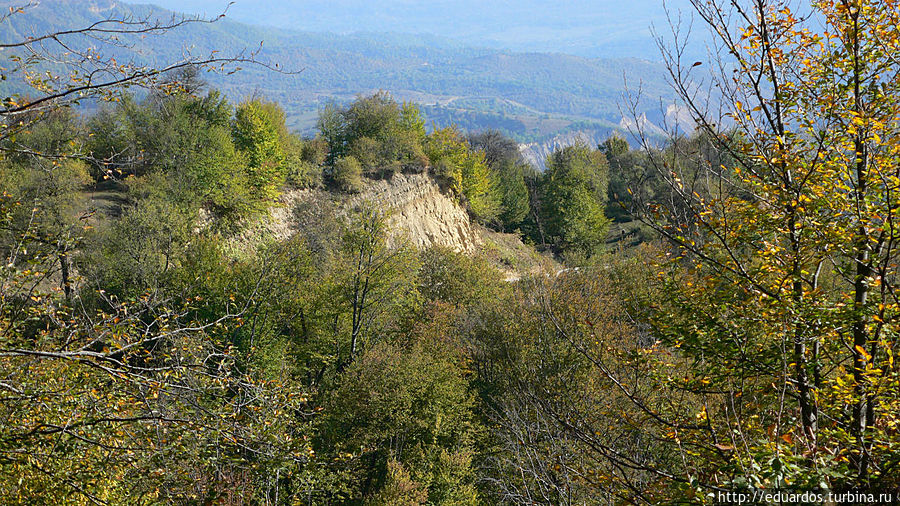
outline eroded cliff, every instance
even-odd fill
[[[426,174],[398,174],[390,179],[380,180],[370,180],[361,192],[354,194],[335,193],[320,189],[292,190],[282,194],[277,205],[271,208],[268,216],[250,226],[234,240],[235,245],[246,246],[257,244],[266,238],[284,240],[300,230],[310,231],[326,226],[325,218],[344,217],[354,210],[369,205],[386,212],[390,242],[407,241],[415,247],[422,249],[435,245],[447,247],[456,251],[471,254],[478,251],[483,242],[482,235],[465,210],[443,191],[434,179]]]

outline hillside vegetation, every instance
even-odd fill
[[[418,104],[380,91],[320,107],[309,135],[291,130],[282,105],[261,95],[234,100],[204,81],[203,69],[262,64],[251,57],[189,58],[162,70],[79,46],[89,40],[127,51],[126,37],[163,37],[187,25],[126,18],[12,43],[0,81],[28,80],[34,91],[0,99],[0,502],[7,504],[443,505],[720,504],[728,503],[893,504],[900,489],[900,293],[900,233],[895,222],[900,198],[900,3],[877,0],[812,3],[742,0],[721,5],[697,0],[697,15],[717,33],[723,53],[707,66],[680,59],[677,47],[665,52],[675,88],[697,129],[636,150],[621,136],[557,147],[548,153],[545,172],[526,164],[515,140],[497,131],[465,132],[453,125],[427,125]],[[702,77],[721,93],[711,105],[695,86]],[[89,2],[99,12],[113,5]]]
[[[417,107],[381,93],[321,111],[318,136],[304,139],[288,131],[279,105],[256,99],[233,104],[217,91],[204,91],[190,66],[142,101],[127,94],[86,118],[65,107],[52,111],[2,144],[9,152],[0,166],[3,214],[4,287],[4,346],[25,346],[33,317],[51,326],[39,331],[52,349],[59,332],[74,332],[62,351],[60,369],[46,370],[26,356],[7,363],[16,390],[54,396],[42,384],[65,390],[59,411],[47,412],[42,405],[2,398],[4,426],[0,439],[21,456],[3,463],[3,474],[25,480],[10,497],[19,502],[64,495],[66,484],[95,478],[79,492],[88,498],[123,498],[145,503],[195,501],[226,497],[234,486],[251,486],[248,497],[279,490],[299,496],[312,494],[326,502],[399,493],[392,488],[412,486],[422,495],[472,503],[480,495],[477,470],[484,427],[460,349],[451,353],[438,342],[445,329],[463,324],[457,310],[513,293],[511,282],[530,275],[554,275],[561,267],[519,241],[537,239],[518,229],[542,230],[543,248],[587,258],[601,250],[605,230],[606,162],[601,152],[582,146],[558,151],[545,177],[522,162],[514,142],[494,131],[467,138],[452,127],[427,133]],[[140,447],[96,468],[88,463],[101,460],[109,438]],[[110,390],[101,386],[108,374],[129,379],[129,385]],[[390,382],[380,394],[367,390],[373,375]],[[168,335],[165,339],[140,337],[145,324]],[[76,359],[83,353],[107,363],[96,369]],[[400,433],[409,449],[397,453],[387,448]],[[60,431],[76,440],[56,448],[52,437]],[[45,153],[58,153],[64,161],[43,163]],[[99,319],[92,330],[81,326],[89,314]],[[285,472],[285,481],[268,481],[272,471]],[[43,472],[46,457],[56,461],[53,472]],[[166,472],[152,471],[163,460]]]

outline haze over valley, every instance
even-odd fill
[[[539,44],[528,24],[546,22],[535,14],[549,12],[541,2],[519,4],[495,3],[482,7],[463,2],[438,2],[432,5],[404,2],[344,2],[331,3],[237,2],[228,9],[226,18],[212,24],[190,24],[171,31],[167,37],[132,38],[139,58],[152,63],[180,58],[185,51],[201,56],[215,50],[223,54],[259,49],[259,59],[296,73],[280,74],[250,65],[231,75],[207,74],[203,77],[235,101],[257,94],[279,102],[285,108],[288,126],[305,135],[312,135],[319,110],[330,101],[345,105],[358,96],[384,90],[398,99],[419,103],[428,124],[455,124],[469,133],[495,128],[522,144],[525,155],[539,167],[552,148],[580,138],[594,145],[615,131],[625,132],[636,112],[649,134],[661,134],[659,127],[689,120],[681,111],[669,107],[675,97],[666,82],[664,66],[659,62],[658,49],[645,30],[631,30],[635,24],[647,26],[659,20],[646,14],[659,11],[634,7],[611,16],[609,4],[564,3],[553,9],[549,25],[569,33],[581,33],[577,26],[592,26],[579,47],[565,37],[551,36]],[[3,41],[123,13],[167,19],[174,13],[155,7],[104,0],[77,1],[46,0],[0,26]],[[216,1],[161,2],[157,3],[192,14],[211,15],[224,11],[225,3]],[[487,39],[491,27],[507,27],[520,36],[505,42]],[[609,30],[619,25],[630,34],[622,39]],[[627,102],[639,98],[636,111],[628,110]],[[21,83],[8,82],[0,86],[15,90]],[[622,51],[618,44],[626,44],[630,49]]]
[[[258,0],[251,2],[244,0],[228,7],[228,17],[239,22],[305,31],[341,33],[368,32],[422,34],[452,39],[469,46],[484,47],[521,52],[556,52],[588,57],[618,58],[630,57],[659,61],[660,56],[652,30],[664,36],[669,34],[669,15],[677,20],[680,11],[688,20],[692,11],[688,0],[670,0],[664,4],[654,1],[609,2],[586,0],[551,2],[544,0],[495,1],[459,0],[414,1],[406,0],[367,1],[363,0]],[[228,3],[222,0],[156,0],[157,5],[172,10],[200,14],[213,15],[223,11]],[[699,51],[703,47],[696,44],[693,49]]]

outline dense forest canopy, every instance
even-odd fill
[[[205,80],[212,72],[262,64],[254,53],[192,55],[159,67],[99,54],[73,44],[91,36],[111,43],[143,33],[164,38],[194,19],[113,18],[98,26],[9,43],[31,56],[2,64],[3,80],[28,79],[33,92],[3,97],[0,112],[0,497],[9,504],[648,504],[723,503],[722,494],[757,490],[843,494],[898,492],[900,380],[896,367],[897,260],[894,212],[900,207],[899,7],[879,0],[825,1],[798,7],[772,0],[719,4],[697,1],[696,13],[720,37],[718,61],[684,60],[677,46],[662,47],[673,85],[698,128],[659,145],[650,136],[639,150],[620,136],[555,149],[541,173],[524,161],[516,142],[499,131],[464,132],[454,125],[426,125],[420,106],[380,91],[318,108],[315,132],[306,136],[290,129],[284,106],[260,93],[235,101]],[[371,189],[416,176],[437,187],[481,234],[510,237],[546,257],[545,267],[508,274],[509,262],[492,242],[467,253],[440,246],[417,248],[391,230],[391,209],[364,199]],[[305,216],[305,224],[280,237],[261,225],[274,213]],[[696,83],[702,79],[722,93],[713,103]],[[99,105],[87,113],[76,106],[87,99]]]

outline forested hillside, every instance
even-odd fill
[[[427,33],[454,39],[469,45],[530,52],[575,54],[580,56],[613,58],[628,57],[662,61],[652,33],[653,27],[664,33],[668,25],[667,14],[657,2],[643,0],[628,2],[597,2],[590,0],[571,0],[554,4],[551,9],[546,2],[535,0],[480,2],[472,0],[425,2],[412,2],[400,0],[383,0],[377,3],[360,0],[323,1],[257,0],[236,2],[229,9],[229,15],[241,22],[262,25],[322,32],[348,33],[359,32]],[[183,12],[213,14],[216,9],[222,9],[228,2],[224,0],[157,0],[158,5]],[[669,1],[666,6],[674,17],[680,12],[689,15],[691,8],[689,1]],[[692,56],[702,56],[705,52],[703,33],[695,33],[696,44],[692,47]]]
[[[262,47],[258,58],[301,73],[286,76],[250,66],[226,78],[213,75],[207,79],[233,101],[259,94],[284,105],[289,126],[308,135],[314,131],[318,109],[333,100],[346,105],[358,95],[385,89],[401,100],[421,103],[427,123],[456,124],[471,132],[494,128],[521,142],[546,140],[563,131],[591,129],[609,132],[617,128],[624,114],[620,107],[627,76],[636,95],[638,84],[642,86],[641,110],[661,124],[660,99],[669,104],[674,96],[665,83],[662,65],[634,59],[597,60],[559,54],[516,53],[468,47],[451,40],[422,35],[377,34],[335,35],[246,25],[225,19],[213,24],[190,24],[164,37],[124,37],[138,53],[102,46],[103,51],[124,60],[136,57],[152,66],[181,58],[185,48],[202,55],[216,50],[225,53]],[[139,19],[152,11],[154,18],[169,19],[172,14],[159,8],[111,1],[83,1],[45,0],[37,6],[0,24],[0,41],[10,41],[51,30],[83,25],[109,15],[135,14]],[[5,82],[0,85],[0,90],[24,91],[21,82]],[[79,44],[97,46],[94,41],[83,39]],[[0,5],[19,5],[14,1]]]
[[[791,504],[894,504],[900,494],[900,373],[897,369],[900,259],[895,214],[900,207],[900,7],[874,0],[803,5],[752,0],[693,4],[700,19],[718,32],[722,54],[700,63],[664,50],[674,89],[697,129],[634,149],[622,136],[558,147],[547,155],[545,172],[525,162],[514,140],[498,131],[466,132],[453,125],[427,125],[419,105],[381,90],[319,108],[312,132],[295,132],[281,103],[257,94],[234,100],[216,86],[242,67],[272,80],[292,77],[251,53],[197,53],[154,65],[121,56],[135,49],[127,41],[168,38],[184,28],[218,29],[202,20],[137,18],[90,3],[106,19],[79,25],[5,43],[0,79],[31,86],[0,100],[0,501],[4,504],[372,505]],[[30,11],[13,9],[0,15],[5,24]],[[700,80],[719,90],[712,99],[697,90]],[[638,112],[632,124],[648,126]]]

